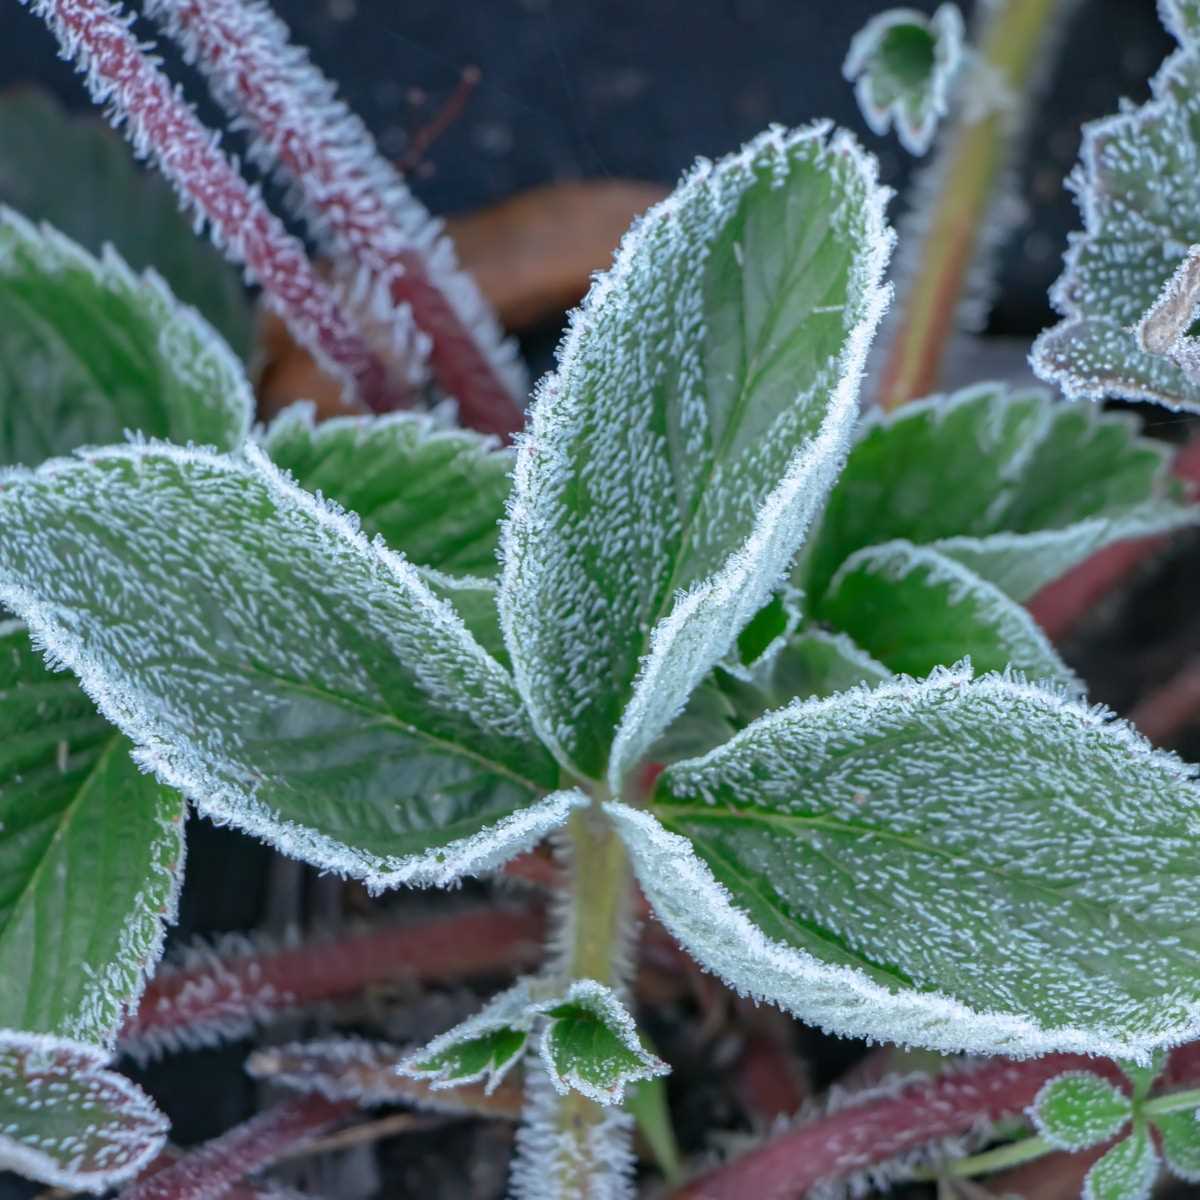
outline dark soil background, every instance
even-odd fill
[[[555,180],[612,177],[671,182],[699,154],[719,156],[772,122],[795,124],[825,115],[858,131],[881,159],[885,179],[902,186],[909,163],[895,141],[868,134],[840,69],[851,36],[883,3],[874,0],[401,0],[277,0],[277,7],[394,157],[404,155],[410,136],[451,93],[464,66],[480,67],[483,76],[462,117],[433,147],[413,186],[433,211],[448,214],[474,210],[525,188]],[[1081,122],[1116,110],[1119,98],[1145,99],[1147,79],[1172,46],[1149,0],[1081,0],[1030,135],[1020,188],[1027,210],[1000,257],[999,289],[988,333],[1029,339],[1052,319],[1045,292],[1058,273],[1067,232],[1078,225],[1074,204],[1061,185],[1076,156]],[[1066,650],[1100,698],[1125,711],[1150,684],[1200,647],[1195,621],[1197,554],[1185,544],[1099,613]],[[329,904],[329,884],[276,860],[251,840],[193,820],[179,934],[191,935],[285,923],[296,895],[307,918]],[[243,1043],[224,1050],[182,1055],[139,1075],[170,1115],[182,1145],[213,1136],[252,1112],[259,1099],[240,1069],[247,1047]],[[384,1147],[378,1160],[392,1196],[461,1196],[463,1161],[502,1171],[506,1140],[477,1122],[438,1132],[429,1154],[406,1148],[413,1137]],[[76,109],[89,106],[81,84],[56,57],[53,41],[41,23],[13,0],[0,0],[0,87],[40,82]],[[672,1083],[681,1138],[690,1149],[703,1143],[705,1124],[721,1117],[719,1102],[683,1066]],[[303,1179],[329,1195],[370,1196],[376,1177],[368,1156],[344,1160],[336,1181]],[[828,1081],[855,1048],[796,1034],[829,1059],[816,1064],[819,1083]],[[526,342],[535,369],[547,367],[558,329],[550,328]],[[0,1197],[30,1195],[38,1190],[0,1178]],[[203,98],[203,87],[183,71],[190,97]],[[485,1178],[472,1185],[471,1195],[497,1194]],[[655,1036],[669,1041],[670,1031],[650,1023]]]

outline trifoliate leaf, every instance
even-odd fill
[[[172,918],[183,867],[184,799],[140,771],[131,758],[132,745],[101,717],[72,676],[50,672],[18,622],[0,625],[0,1026],[54,1034],[110,1046],[127,1012],[141,993],[146,971],[160,956],[165,922]]]
[[[1153,1116],[1153,1123],[1160,1134],[1162,1154],[1167,1167],[1175,1176],[1188,1182],[1200,1183],[1200,1121],[1195,1110]]]
[[[957,5],[945,2],[931,17],[913,8],[891,9],[877,14],[854,36],[842,70],[847,81],[856,84],[856,97],[865,121],[876,135],[885,135],[894,123],[901,144],[913,155],[924,155],[930,147],[939,121],[947,113],[950,88],[964,59],[964,23]]]
[[[198,237],[169,184],[158,174],[141,169],[124,140],[99,115],[68,113],[50,93],[25,88],[0,95],[0,203],[16,209],[33,222],[46,222],[95,256],[108,244],[137,272],[153,267],[180,301],[197,309],[243,359],[249,355],[254,322],[240,274],[207,239]]]
[[[1078,198],[1085,228],[1072,236],[1063,272],[1051,292],[1051,301],[1065,319],[1035,342],[1031,360],[1037,373],[1075,398],[1099,399],[1110,396],[1152,400],[1174,407],[1200,408],[1200,382],[1168,357],[1143,349],[1134,328],[1155,303],[1193,244],[1200,241],[1200,197],[1191,182],[1200,170],[1200,48],[1186,33],[1195,30],[1194,0],[1162,5],[1164,20],[1186,44],[1167,60],[1151,83],[1152,101],[1084,126],[1081,162],[1068,181]]]
[[[818,608],[819,617],[845,631],[868,653],[894,672],[920,677],[969,657],[977,672],[997,671],[1011,666],[1033,679],[1060,684],[1082,693],[1082,686],[1026,610],[993,585],[937,551],[905,541],[894,541],[856,551],[839,568]]]
[[[1068,1151],[1078,1151],[1108,1140],[1117,1134],[1132,1118],[1133,1110],[1129,1096],[1104,1079],[1089,1071],[1070,1071],[1049,1080],[1039,1091],[1028,1111],[1039,1134],[1055,1148]]]
[[[822,125],[791,132],[773,129],[718,164],[701,162],[670,199],[651,210],[626,236],[611,272],[596,282],[560,348],[558,369],[539,389],[530,432],[520,448],[505,542],[500,614],[517,679],[542,739],[580,776],[620,778],[678,713],[695,685],[731,650],[740,631],[771,596],[841,464],[854,415],[862,361],[886,297],[880,279],[891,245],[874,164],[847,135]]]
[[[547,1020],[539,1045],[540,1056],[555,1090],[563,1095],[572,1089],[603,1106],[621,1104],[627,1085],[669,1073],[669,1067],[643,1047],[633,1019],[612,990],[591,979],[575,980],[561,1000],[544,1008]]]
[[[1102,1156],[1091,1168],[1084,1179],[1083,1200],[1148,1200],[1159,1171],[1159,1160],[1145,1127],[1139,1127]]]
[[[44,1035],[0,1029],[0,1169],[10,1169],[38,1182],[75,1191],[101,1192],[134,1176],[162,1149],[169,1124],[145,1094],[128,1079],[106,1068],[107,1055],[96,1047]]]
[[[33,466],[83,445],[124,441],[127,431],[230,449],[240,444],[248,429],[254,403],[244,371],[228,347],[197,314],[179,304],[156,275],[135,276],[111,249],[97,260],[50,228],[37,229],[11,210],[0,211],[0,464]]]
[[[907,405],[893,413],[866,420],[800,570],[810,603],[817,604],[839,566],[856,550],[897,539],[928,546],[958,561],[1020,602],[1100,547],[1115,541],[1170,529],[1198,520],[1195,508],[1179,502],[1180,490],[1169,474],[1169,447],[1137,436],[1135,422],[1126,414],[1105,414],[1094,406],[1057,403],[1041,390],[1011,392],[999,385],[986,384]]]
[[[491,1094],[523,1055],[537,1010],[531,997],[528,981],[522,980],[512,988],[498,996],[479,1012],[406,1057],[396,1069],[403,1076],[428,1082],[436,1090],[483,1082],[486,1094]]]
[[[109,448],[9,478],[0,498],[0,599],[25,617],[37,637],[79,676],[103,713],[137,744],[139,761],[217,820],[235,825],[308,862],[363,879],[371,887],[443,882],[497,865],[559,824],[582,798],[576,793],[554,794],[558,769],[533,737],[509,674],[480,648],[450,608],[434,596],[411,565],[359,534],[349,519],[285,479],[253,446],[243,459],[152,445]]]
[[[668,929],[702,964],[747,994],[771,1000],[826,1030],[952,1051],[1030,1054],[1066,1050],[1144,1059],[1152,1049],[1192,1037],[1200,1026],[1200,887],[1193,865],[1197,792],[1188,768],[1104,714],[1012,678],[989,676],[975,680],[962,668],[807,702],[765,716],[706,757],[672,765],[659,778],[648,812],[610,804],[647,898]]]
[[[456,428],[441,427],[426,415],[410,413],[338,418],[315,424],[312,404],[294,404],[275,419],[262,438],[263,449],[276,465],[290,472],[300,485],[357,514],[367,535],[381,535],[389,547],[419,565],[452,575],[492,576],[498,571],[497,548],[509,490],[513,453],[498,448],[495,440]]]

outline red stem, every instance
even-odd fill
[[[286,1100],[188,1153],[163,1169],[148,1173],[120,1193],[119,1200],[214,1200],[229,1193],[245,1177],[265,1168],[293,1149],[309,1142],[351,1117],[357,1109],[351,1101],[334,1102],[317,1095],[306,1095]]]

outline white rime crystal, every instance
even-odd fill
[[[243,460],[157,444],[95,450],[84,460],[55,460],[36,472],[11,474],[0,497],[0,593],[54,658],[73,669],[104,714],[137,743],[140,762],[219,822],[231,823],[308,862],[363,879],[371,888],[451,882],[462,874],[487,871],[538,840],[585,800],[580,793],[553,793],[558,770],[532,735],[509,675],[472,638],[454,611],[430,592],[413,566],[358,532],[351,518],[290,483],[252,446]]]
[[[531,430],[521,443],[502,551],[501,619],[517,682],[541,737],[578,774],[617,781],[682,707],[695,684],[729,651],[737,634],[774,590],[844,459],[854,418],[863,357],[888,296],[880,280],[892,243],[874,163],[849,136],[823,124],[792,131],[772,129],[720,163],[700,162],[670,198],[654,208],[627,233],[610,273],[597,279],[559,349],[558,368],[538,389]]]
[[[106,1068],[107,1054],[101,1048],[54,1037],[0,1029],[0,1169],[10,1169],[43,1183],[76,1191],[102,1192],[133,1177],[163,1148],[169,1122],[135,1084]]]
[[[853,37],[843,68],[845,79],[856,84],[855,93],[862,115],[875,135],[883,136],[895,123],[896,133],[905,149],[917,156],[925,154],[931,146],[940,119],[947,114],[951,88],[964,58],[964,26],[960,9],[953,3],[943,3],[931,17],[911,8],[890,9],[876,15]],[[893,46],[889,55],[889,43],[900,31],[910,44],[918,38],[929,54],[928,63],[909,61],[901,69],[894,58],[904,50]]]
[[[716,751],[666,769],[647,812],[612,803],[607,808],[631,851],[637,878],[661,921],[699,961],[743,993],[772,1001],[830,1032],[957,1051],[1030,1055],[1062,1049],[1145,1061],[1151,1050],[1195,1037],[1200,1027],[1200,884],[1191,865],[1198,796],[1189,769],[1104,713],[1006,675],[980,678],[961,668],[787,707],[763,717]]]

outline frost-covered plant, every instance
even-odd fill
[[[0,216],[1,381],[0,600],[19,618],[1,629],[0,1008],[16,1110],[1,1127],[0,1162],[56,1183],[99,1188],[136,1173],[166,1136],[150,1102],[102,1066],[158,957],[182,872],[184,805],[379,892],[485,875],[550,836],[566,869],[547,961],[463,1023],[402,1057],[359,1043],[275,1055],[302,1089],[317,1089],[314,1057],[349,1069],[365,1102],[388,1095],[381,1073],[436,1097],[474,1086],[484,1105],[521,1074],[526,1095],[513,1186],[522,1197],[618,1197],[630,1184],[633,1093],[670,1069],[644,1041],[631,1010],[635,885],[680,945],[733,988],[831,1032],[951,1051],[1027,1056],[1062,1050],[1148,1062],[1156,1050],[1200,1035],[1200,883],[1193,868],[1196,788],[1188,768],[1082,700],[1082,686],[1021,606],[1044,584],[1111,542],[1195,522],[1157,447],[1124,418],[989,384],[859,419],[862,366],[888,297],[887,191],[852,136],[823,124],[766,131],[733,156],[699,165],[633,228],[573,319],[515,452],[428,415],[401,413],[317,423],[303,404],[252,430],[251,392],[239,362],[201,318],[110,252],[99,258],[8,211]],[[427,224],[407,228],[428,260],[380,226],[400,181],[346,148],[361,132],[262,6],[156,0],[150,5],[258,134],[258,156],[279,163],[338,262],[364,281],[337,297],[302,272],[300,310],[344,313],[375,366],[427,349],[437,376],[439,326],[419,334],[414,278],[456,293]],[[259,222],[261,208],[142,53],[114,8],[97,0],[35,0],[93,85],[210,219]],[[328,1127],[345,1109],[346,1092],[265,1119],[271,1129]],[[265,263],[294,251],[263,224]],[[326,122],[310,129],[296,106],[315,97]]]

